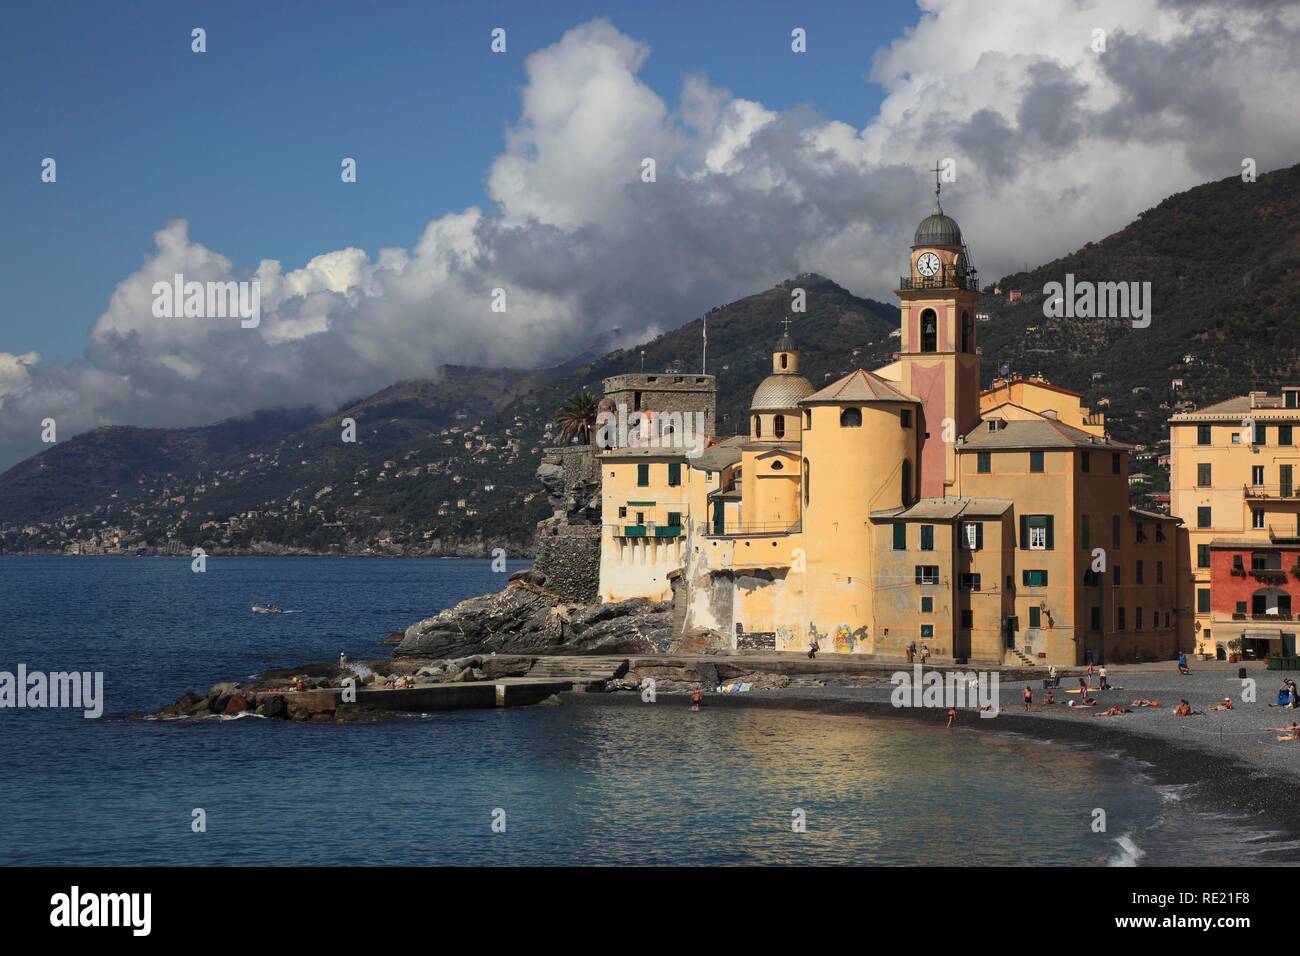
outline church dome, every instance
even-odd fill
[[[915,232],[913,246],[950,246],[959,247],[963,245],[961,231],[956,221],[941,212],[935,212],[921,221]]]
[[[816,390],[809,380],[798,374],[776,373],[765,378],[756,389],[751,404],[751,411],[759,412],[778,411],[788,411],[796,408],[799,401]]]

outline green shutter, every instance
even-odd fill
[[[1046,550],[1054,550],[1054,517],[1049,514],[1046,518]]]
[[[676,462],[671,462],[668,466],[668,482],[670,486],[679,486],[681,483],[681,464]]]
[[[906,538],[907,525],[903,522],[895,522],[893,525],[893,550],[906,550],[907,545]]]
[[[647,487],[649,484],[649,463],[642,463],[637,465],[637,482],[639,487]]]

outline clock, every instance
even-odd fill
[[[941,264],[939,258],[933,252],[926,252],[917,259],[916,264],[917,271],[923,276],[928,277],[934,276],[939,270]]]

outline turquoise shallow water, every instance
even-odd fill
[[[131,710],[152,710],[187,690],[272,667],[347,655],[354,660],[387,655],[375,642],[386,633],[465,597],[502,586],[486,561],[213,558],[204,575],[190,573],[188,558],[0,558],[5,617],[0,642],[0,670],[103,670],[109,716],[91,721],[66,711],[0,710],[0,842],[9,864],[707,864],[1097,864],[1130,861],[1133,840],[1153,860],[1176,862],[1181,838],[1168,801],[1127,763],[1024,740],[972,732],[949,733],[904,721],[767,710],[707,709],[699,713],[668,699],[623,707],[569,706],[441,713],[382,724],[302,725],[251,718],[193,723],[121,720]],[[267,599],[299,614],[253,616],[251,601]],[[1091,832],[1092,809],[1107,810],[1107,833]],[[193,809],[206,811],[207,832],[191,832]],[[1198,860],[1210,863],[1219,846],[1197,844]],[[504,833],[492,829],[497,810],[504,811]],[[798,810],[804,815],[803,833],[791,826]]]

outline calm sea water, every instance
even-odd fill
[[[502,586],[487,561],[299,558],[210,558],[206,574],[191,573],[188,558],[0,558],[0,669],[104,671],[107,717],[92,721],[68,711],[0,710],[0,840],[7,864],[635,864],[639,863],[1056,864],[1147,862],[1241,862],[1238,842],[1209,840],[1172,812],[1178,801],[1147,784],[1132,764],[1020,739],[973,732],[947,733],[901,721],[764,710],[706,709],[698,714],[672,701],[633,707],[568,706],[441,713],[379,724],[309,725],[249,718],[195,722],[126,721],[130,711],[151,711],[189,689],[307,661],[388,656],[381,637],[460,599]],[[272,601],[294,614],[252,615],[252,601]],[[1107,809],[1108,835],[1089,829],[1093,807]],[[207,832],[191,832],[193,809],[206,810]],[[505,833],[491,829],[497,809],[505,811]],[[791,828],[796,809],[807,819],[805,833]]]

